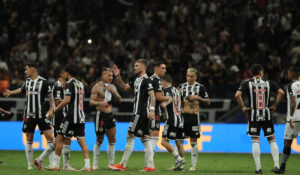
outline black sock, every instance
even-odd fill
[[[291,152],[291,147],[284,147],[284,149],[282,155],[281,164],[280,168],[281,170],[285,170],[286,164]]]

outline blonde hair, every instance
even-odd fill
[[[188,72],[194,72],[197,76],[197,70],[195,68],[191,67],[192,68],[188,68],[187,71]]]

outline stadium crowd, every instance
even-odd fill
[[[241,81],[251,77],[250,65],[255,62],[264,65],[266,78],[275,81],[283,86],[287,84],[287,70],[290,65],[300,65],[300,5],[300,1],[294,0],[207,0],[175,0],[163,1],[155,0],[151,1],[117,0],[110,1],[98,0],[69,0],[65,1],[51,0],[42,1],[36,0],[0,0],[0,94],[7,88],[14,89],[21,86],[24,81],[24,62],[28,60],[41,62],[40,73],[51,83],[55,82],[57,73],[60,67],[70,63],[75,63],[79,66],[80,78],[88,90],[100,76],[102,67],[110,67],[114,64],[120,65],[122,76],[128,80],[133,71],[132,64],[137,58],[144,58],[151,62],[162,59],[167,65],[167,71],[174,77],[175,85],[184,82],[186,69],[191,66],[196,67],[199,72],[199,81],[208,87],[211,98],[233,98],[233,95]]]

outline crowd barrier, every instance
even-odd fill
[[[251,153],[252,146],[250,137],[246,134],[247,124],[201,124],[201,137],[198,141],[199,152],[214,152],[237,153]],[[26,136],[22,132],[22,122],[0,122],[0,135],[1,139],[0,146],[0,150],[25,150]],[[127,122],[118,122],[117,124],[116,151],[123,151],[126,144],[126,136],[129,123]],[[86,139],[89,150],[92,150],[96,139],[94,129],[94,123],[90,122],[86,122]],[[47,143],[44,137],[41,136],[38,127],[36,129],[33,146],[34,150],[43,150],[46,146]],[[279,124],[275,125],[276,139],[281,153],[283,148],[284,130],[285,124]],[[262,153],[270,153],[270,148],[267,139],[262,136],[260,148]],[[300,139],[295,139],[292,146],[292,153],[300,153]],[[143,151],[144,149],[143,145],[139,139],[136,139],[134,147],[134,151]],[[72,139],[71,150],[81,150],[75,139]],[[184,140],[184,149],[187,151],[191,151],[189,140]],[[162,146],[159,139],[156,147],[156,151],[167,151]],[[101,147],[101,151],[105,151],[107,147],[107,139],[106,137]],[[162,124],[160,132],[161,131],[164,124]]]

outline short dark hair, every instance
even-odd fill
[[[38,62],[30,61],[26,61],[25,66],[26,66],[38,69],[39,65],[38,66]]]
[[[260,74],[260,70],[261,72],[263,70],[263,66],[259,64],[253,64],[251,67],[251,69],[253,76],[256,76]]]
[[[69,73],[71,76],[76,76],[78,71],[75,65],[73,64],[68,64],[65,68],[65,72]]]
[[[134,62],[137,62],[145,65],[146,69],[147,67],[147,61],[144,59],[139,59]]]
[[[168,74],[167,74],[161,79],[164,81],[169,82],[167,83],[172,83],[173,82],[172,77]]]
[[[291,66],[289,69],[289,71],[294,73],[299,74],[300,73],[300,69],[299,68],[295,66]]]
[[[60,67],[56,69],[55,72],[55,78],[59,78],[64,71],[65,73],[65,69],[61,67]]]
[[[163,64],[166,64],[162,61],[157,61],[153,64],[153,68],[158,67]]]

